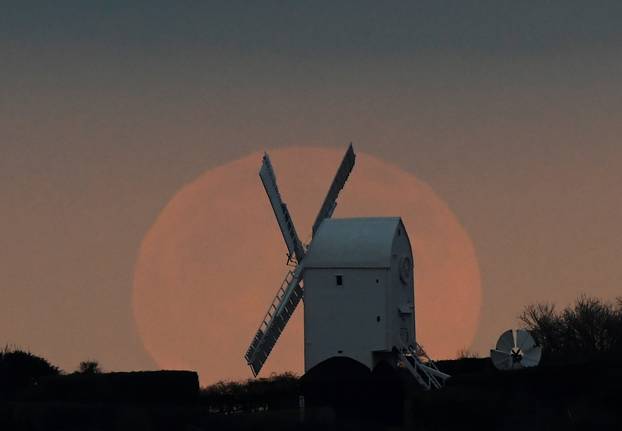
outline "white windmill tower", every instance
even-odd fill
[[[357,360],[372,370],[381,360],[408,369],[424,388],[440,387],[449,376],[439,371],[416,341],[415,330],[413,257],[409,240],[400,217],[349,218],[331,219],[336,206],[336,200],[355,163],[355,154],[351,144],[347,150],[313,225],[311,243],[306,247],[301,243],[287,208],[277,188],[276,179],[269,157],[265,153],[259,174],[265,188],[288,250],[288,263],[295,263],[295,269],[289,270],[246,353],[245,358],[254,375],[258,374],[298,304],[303,297],[305,305],[304,326],[305,372],[323,361],[336,356],[344,356]]]

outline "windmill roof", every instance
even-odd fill
[[[317,231],[312,241],[304,260],[305,268],[386,268],[390,267],[393,242],[397,229],[402,223],[400,217],[375,217],[373,218],[333,218],[324,220]]]

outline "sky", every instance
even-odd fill
[[[105,369],[121,370],[155,368],[136,330],[131,303],[134,266],[142,239],[176,191],[208,170],[264,149],[297,146],[341,148],[353,141],[357,150],[399,166],[430,186],[448,205],[473,240],[481,272],[483,296],[478,332],[471,349],[484,355],[502,331],[517,324],[516,318],[525,304],[551,301],[561,307],[583,293],[609,299],[622,295],[619,281],[622,275],[622,204],[617,187],[622,181],[622,3],[615,1],[444,1],[382,2],[364,1],[152,2],[23,2],[2,8],[0,24],[0,343],[25,347],[69,371],[86,359],[98,359]]]

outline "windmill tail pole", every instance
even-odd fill
[[[416,365],[420,368],[426,371],[426,372],[444,380],[445,380],[451,377],[449,374],[444,373],[437,369],[428,366],[420,362]]]

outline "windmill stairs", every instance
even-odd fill
[[[440,371],[434,362],[429,357],[421,345],[415,342],[415,345],[407,345],[403,344],[398,352],[399,364],[410,372],[415,379],[425,390],[434,389],[439,389],[444,386],[445,380],[449,378],[449,375]]]
[[[303,295],[303,291],[300,281],[303,268],[300,264],[294,271],[290,270],[287,274],[279,288],[260,325],[245,355],[245,358],[250,366],[254,376],[258,374],[301,299]]]

